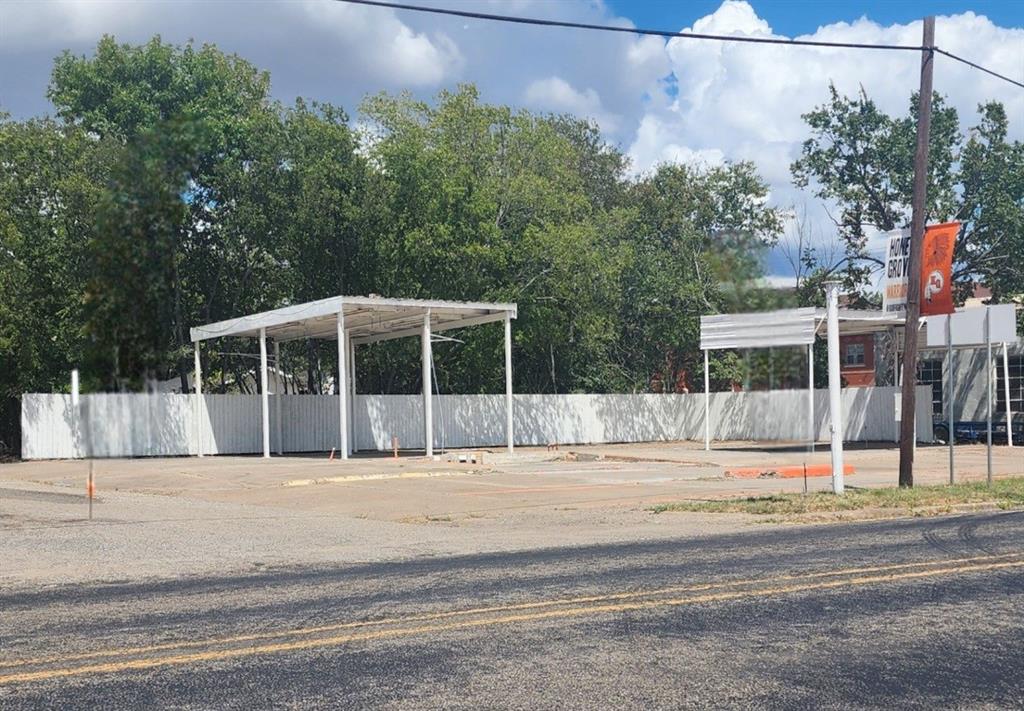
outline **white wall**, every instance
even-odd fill
[[[44,458],[191,455],[201,448],[208,454],[260,453],[260,397],[249,395],[191,395],[159,394],[83,394],[78,414],[73,412],[69,395],[27,394],[22,397],[22,456],[26,459]],[[514,395],[515,442],[520,445],[688,440],[703,440],[703,394],[681,395]],[[711,394],[712,438],[718,440],[806,440],[806,390]],[[454,448],[503,445],[504,441],[504,395],[445,395],[434,398],[434,446]],[[356,397],[356,444],[362,450],[388,450],[395,435],[403,449],[423,449],[422,398],[418,395],[370,395]],[[338,401],[333,395],[271,395],[271,447],[277,452],[275,397],[281,400],[283,449],[287,452],[326,451],[338,445]],[[894,441],[899,427],[894,418],[894,387],[843,389],[844,437],[847,441]],[[928,386],[918,386],[918,440],[932,441]],[[828,438],[827,390],[815,391],[817,439]]]

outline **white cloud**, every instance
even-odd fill
[[[595,120],[605,133],[615,133],[619,123],[619,118],[605,110],[597,92],[591,88],[581,91],[576,89],[561,77],[554,76],[534,81],[528,85],[524,93],[524,101],[530,106],[556,113],[568,113]]]
[[[432,37],[422,32],[416,32],[399,20],[393,11],[319,0],[307,0],[302,6],[314,26],[333,35],[341,45],[360,48],[360,64],[369,72],[386,72],[410,88],[440,85],[444,80],[456,76],[463,63],[463,58],[456,44],[444,33],[434,33]]]
[[[394,10],[319,0],[281,3],[239,1],[203,2],[196,0],[121,2],[114,0],[55,0],[48,2],[0,3],[0,59],[6,71],[0,72],[0,105],[20,116],[45,110],[44,96],[53,57],[66,48],[77,54],[91,53],[102,34],[112,34],[121,42],[141,43],[158,34],[168,42],[214,43],[227,52],[233,52],[271,72],[275,93],[287,102],[299,95],[346,104],[350,109],[367,93],[379,91],[421,90],[433,92],[459,81],[465,61],[457,43],[450,37],[451,26],[415,28]]]
[[[775,205],[810,203],[809,214],[819,240],[834,240],[835,231],[823,208],[809,194],[792,187],[789,166],[797,157],[808,131],[801,115],[826,102],[830,82],[842,93],[854,94],[862,87],[884,112],[905,116],[919,77],[920,53],[729,43],[674,38],[665,45],[678,91],[666,101],[650,106],[638,120],[637,129],[628,150],[638,172],[677,154],[682,159],[711,154],[731,160],[753,160],[770,185]],[[1014,77],[1024,77],[1024,29],[1004,29],[972,13],[937,18],[936,41],[939,46]],[[1014,137],[1024,136],[1024,92],[939,55],[936,60],[935,86],[958,110],[965,128],[976,122],[976,105],[994,98],[1006,104]],[[921,23],[884,26],[863,18],[852,23],[829,24],[800,39],[864,43],[920,45]],[[779,38],[748,2],[727,0],[714,12],[685,29],[696,32]]]
[[[672,38],[666,48],[679,89],[673,101],[653,111],[662,129],[663,139],[699,149],[718,149],[731,159],[754,158],[772,179],[782,178],[787,171],[777,171],[776,161],[795,157],[807,131],[801,115],[826,101],[829,82],[848,95],[863,89],[887,112],[904,115],[917,84],[920,58],[919,53],[728,43]],[[999,71],[1019,76],[1024,72],[1024,29],[1003,29],[971,13],[938,19],[937,43],[946,49],[967,55]],[[1003,101],[1012,117],[1019,117],[1014,128],[1018,136],[1024,132],[1024,93],[942,57],[937,58],[935,89],[947,95],[966,123],[973,122],[977,103],[992,97]],[[798,39],[913,45],[920,44],[920,23],[882,27],[864,18],[855,22],[830,24]],[[716,12],[695,22],[688,31],[763,37],[778,37],[746,1],[727,0]],[[642,169],[650,152],[634,154]]]
[[[630,151],[634,162],[634,167],[641,170],[650,168],[662,163],[698,163],[710,166],[721,165],[725,160],[725,155],[720,149],[714,148],[694,149],[678,141],[685,140],[683,133],[675,123],[667,123],[658,115],[651,113],[642,118],[636,132],[636,136]]]

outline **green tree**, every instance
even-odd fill
[[[842,96],[832,86],[830,102],[804,115],[812,135],[803,144],[801,157],[791,165],[795,183],[825,201],[839,204],[836,228],[845,246],[845,258],[833,267],[850,288],[865,290],[882,260],[868,252],[868,240],[873,230],[887,231],[909,226],[916,130],[917,97],[912,95],[908,115],[894,118],[882,112],[863,91],[854,98]],[[998,102],[979,106],[980,121],[965,144],[957,112],[938,93],[933,97],[926,218],[930,222],[957,219],[963,222],[956,244],[954,276],[963,297],[974,280],[990,285],[1004,297],[1022,292],[1020,271],[1011,255],[1020,253],[1023,237],[1019,226],[1024,207],[1021,188],[1024,165],[1021,143],[1008,141],[1006,112]]]
[[[90,57],[65,54],[57,59],[49,92],[61,121],[1,122],[0,222],[0,277],[9,294],[1,301],[0,357],[20,363],[5,370],[7,392],[49,387],[88,351],[96,386],[135,387],[150,378],[186,377],[191,368],[189,326],[343,292],[427,298],[517,301],[520,315],[515,331],[516,388],[527,391],[557,392],[673,389],[699,372],[698,315],[736,307],[743,279],[760,274],[760,256],[778,231],[778,215],[766,204],[767,188],[748,163],[705,169],[668,165],[638,179],[629,177],[627,158],[590,123],[567,115],[543,115],[482,102],[471,85],[440,93],[432,103],[382,93],[364,101],[359,132],[341,107],[299,100],[287,107],[269,98],[267,75],[240,58],[206,47],[168,45],[158,38],[138,47],[104,38]],[[492,326],[436,348],[440,389],[479,392],[501,390],[501,330]],[[389,393],[419,389],[415,342],[376,345],[360,355],[364,386]],[[215,389],[244,388],[254,360],[236,353],[254,345],[241,341],[208,351],[204,371]],[[318,347],[296,343],[283,348],[289,369],[306,372],[306,387],[315,391],[326,382]],[[714,378],[726,383],[736,375],[735,358],[716,358]],[[32,350],[19,350],[14,338],[32,329]],[[47,351],[47,339],[65,341]]]
[[[153,338],[129,338],[124,326],[114,329],[112,321],[92,323],[93,333],[128,339],[125,343],[95,343],[97,362],[108,360],[115,346],[119,355],[115,376],[131,380],[172,374],[164,368],[150,370],[159,363],[177,362],[183,385],[188,326],[201,320],[212,320],[251,303],[231,303],[238,293],[222,287],[238,284],[237,276],[265,266],[258,251],[221,240],[219,212],[230,206],[219,190],[219,178],[228,164],[245,162],[246,150],[271,111],[268,95],[269,77],[238,57],[225,55],[214,47],[173,46],[156,37],[140,47],[119,43],[105,35],[90,58],[64,52],[55,62],[48,94],[66,125],[80,127],[93,136],[123,146],[116,171],[110,175],[110,194],[101,202],[105,227],[97,235],[95,254],[139,255],[155,245],[117,244],[134,240],[144,233],[153,238],[175,234],[174,270],[169,270],[161,260],[135,259],[131,268],[155,271],[118,278],[114,262],[102,273],[106,283],[93,279],[91,319],[99,319],[112,312],[101,307],[99,293],[115,302],[131,303],[133,290],[145,284],[150,296],[167,292],[175,294],[168,322],[137,324],[138,331],[163,327],[173,338],[173,357],[153,353]],[[187,144],[187,158],[180,161],[166,151]],[[141,205],[161,206],[157,213],[148,218],[139,211]],[[113,225],[133,226],[120,234],[110,231]],[[185,214],[172,218],[169,212],[182,208]],[[174,282],[150,285],[173,277]]]
[[[177,371],[186,389],[185,281],[182,268],[188,231],[188,179],[196,167],[197,146],[202,142],[202,125],[190,122],[165,121],[154,129],[135,135],[124,148],[112,167],[108,188],[97,206],[95,231],[90,244],[91,277],[87,285],[86,300],[89,330],[96,346],[93,352],[93,369],[111,374],[110,381],[121,387],[139,385]]]
[[[1024,142],[1007,140],[1008,122],[1005,110],[1000,103],[990,102],[979,106],[980,122],[972,130],[959,155],[959,205],[954,217],[966,225],[958,240],[955,258],[958,265],[955,275],[961,284],[972,278],[978,278],[992,289],[994,297],[999,301],[1013,300],[1024,304],[1024,182]]]
[[[659,388],[669,390],[692,382],[694,376],[703,372],[702,356],[699,350],[699,317],[704,314],[733,311],[749,306],[748,291],[761,274],[763,253],[777,238],[781,223],[778,212],[765,204],[769,189],[750,163],[738,163],[710,168],[696,168],[683,165],[664,165],[632,186],[630,197],[636,211],[625,240],[632,253],[621,315],[624,362],[630,364],[631,389],[645,389],[653,375]],[[716,353],[712,375],[719,385],[737,378],[735,357]]]
[[[375,132],[369,146],[370,161],[380,175],[384,204],[374,256],[370,291],[433,298],[516,301],[520,306],[516,332],[518,388],[542,391],[572,391],[602,379],[595,375],[607,363],[606,346],[616,329],[601,329],[598,304],[606,304],[616,290],[615,259],[606,257],[610,240],[597,228],[606,202],[613,201],[625,159],[597,140],[591,127],[567,117],[547,117],[480,103],[476,88],[465,86],[454,92],[441,92],[434,106],[403,96],[378,95],[364,103],[363,114]],[[452,347],[438,365],[442,385],[475,391],[500,388],[500,333],[479,328],[465,346]],[[416,387],[414,372],[408,380],[381,382],[382,386]],[[601,195],[588,195],[587,186],[603,186]],[[392,355],[394,346],[378,349]]]
[[[0,115],[0,306],[0,397],[16,397],[24,392],[61,390],[67,387],[70,369],[82,366],[84,343],[82,287],[88,274],[87,246],[93,230],[95,205],[110,162],[111,147],[75,125],[63,125],[47,119],[34,119],[22,122],[11,121]]]

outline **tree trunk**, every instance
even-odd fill
[[[313,344],[311,340],[307,338],[306,342],[307,358],[307,391],[311,394],[317,394],[318,392],[315,385],[315,374],[314,369],[315,361],[314,357]]]
[[[552,386],[552,393],[557,395],[556,369],[555,368],[555,358],[553,344],[549,344],[550,364],[550,374]]]

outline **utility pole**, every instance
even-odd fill
[[[916,145],[912,202],[912,215],[904,346],[903,375],[901,402],[899,487],[912,487],[915,444],[916,380],[918,356],[918,325],[920,313],[920,267],[922,260],[928,174],[928,162],[934,54],[934,16],[924,18]]]

